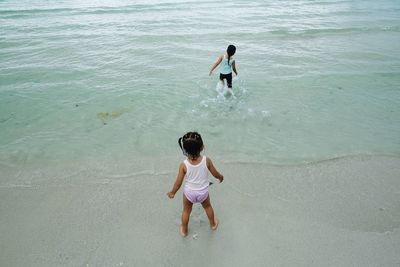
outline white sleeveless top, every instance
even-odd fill
[[[202,155],[202,159],[200,163],[196,165],[192,165],[188,160],[184,160],[184,163],[186,167],[185,182],[185,188],[187,188],[191,190],[202,190],[208,187],[209,186],[208,175],[209,171],[207,167],[206,161],[206,157]]]
[[[221,61],[219,70],[221,74],[227,74],[232,73],[232,64],[234,60],[232,55],[231,57],[228,64],[228,58],[226,54],[223,57],[222,61]]]

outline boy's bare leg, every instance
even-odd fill
[[[210,199],[209,195],[206,200],[202,202],[202,205],[206,213],[209,220],[211,229],[214,230],[217,228],[218,222],[215,218],[213,209],[211,205]]]
[[[187,199],[185,195],[183,195],[183,208],[181,220],[181,224],[180,231],[182,236],[186,236],[188,232],[188,225],[190,216],[192,209],[193,204]]]

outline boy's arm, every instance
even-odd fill
[[[183,181],[186,171],[184,163],[182,162],[179,167],[179,171],[175,182],[173,187],[171,191],[167,193],[167,196],[172,199],[176,193],[180,188],[183,182]]]
[[[236,62],[235,59],[232,63],[232,67],[234,72],[235,72],[236,75],[238,75],[236,68]]]
[[[222,60],[222,56],[219,56],[217,60],[214,64],[209,72],[209,75],[211,75],[213,70],[220,64]]]
[[[220,183],[223,181],[224,177],[222,174],[217,171],[212,162],[211,159],[207,157],[206,160],[207,166],[212,175],[220,181]]]

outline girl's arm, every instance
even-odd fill
[[[175,182],[173,187],[171,191],[167,193],[167,196],[172,199],[175,195],[176,193],[180,188],[182,184],[186,171],[184,163],[182,162],[179,167],[179,171]]]
[[[209,75],[211,75],[213,71],[221,62],[223,58],[222,56],[219,56],[215,63],[214,64],[209,72]]]
[[[236,75],[238,75],[236,68],[236,62],[235,59],[232,63],[232,68]]]
[[[207,166],[209,170],[214,177],[220,181],[220,183],[224,180],[224,176],[222,174],[217,171],[212,162],[211,159],[210,160],[207,156],[206,160]]]

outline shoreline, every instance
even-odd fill
[[[80,160],[61,160],[41,161],[26,163],[21,169],[18,165],[19,163],[0,162],[0,172],[9,172],[5,175],[0,174],[0,185],[4,182],[1,178],[7,176],[16,174],[21,175],[21,172],[29,173],[39,171],[49,172],[53,175],[60,171],[71,170],[88,171],[92,170],[101,171],[105,171],[109,176],[113,176],[112,172],[117,172],[121,170],[135,170],[134,176],[140,175],[145,173],[150,174],[170,174],[175,172],[175,168],[178,162],[182,161],[186,158],[179,153],[172,156],[165,156],[157,158],[151,156],[147,156],[132,160],[128,158],[109,159],[103,158],[97,161],[88,160],[87,158]],[[248,159],[230,160],[232,159],[225,160],[220,156],[212,156],[212,159],[219,165],[226,165],[226,166],[239,164],[244,165],[257,165],[269,168],[270,167],[288,168],[312,166],[327,163],[338,161],[355,160],[400,160],[400,155],[395,154],[375,153],[363,153],[359,154],[355,154],[337,155],[314,160],[310,159],[298,160],[290,160],[278,158],[265,161],[260,161]],[[107,176],[107,174],[98,173],[91,173],[94,175]],[[143,168],[144,165],[151,168]],[[73,176],[74,172],[68,174]],[[207,152],[202,154],[207,155]]]

